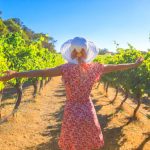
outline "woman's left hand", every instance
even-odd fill
[[[7,81],[13,78],[13,76],[17,71],[8,70],[8,71],[1,72],[6,74],[7,75],[0,77],[0,81]]]

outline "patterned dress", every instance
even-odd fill
[[[58,144],[60,149],[65,150],[88,150],[99,149],[104,146],[104,142],[103,135],[100,124],[98,120],[94,106],[90,96],[90,93],[92,89],[93,84],[98,81],[103,73],[104,67],[104,65],[97,62],[94,62],[90,63],[77,64],[67,63],[60,66],[61,68],[62,76],[62,80],[64,83],[66,90],[66,98],[63,117],[60,135],[58,138]],[[80,72],[80,67],[87,71],[87,75],[84,79],[81,79]]]

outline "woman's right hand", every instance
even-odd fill
[[[1,73],[7,74],[5,75],[1,77],[0,76],[0,81],[7,81],[13,78],[14,76],[15,78],[15,73],[18,71],[7,70],[9,71],[5,71]]]
[[[137,66],[141,65],[144,60],[144,58],[140,56],[136,61],[135,63]]]

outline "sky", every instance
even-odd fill
[[[34,31],[48,34],[58,41],[55,44],[55,49],[60,53],[60,47],[64,42],[77,36],[86,38],[91,41],[92,41],[100,48],[106,48],[110,51],[115,52],[116,48],[114,41],[115,41],[120,45],[118,47],[127,48],[129,43],[139,50],[146,51],[150,46],[149,36],[150,30],[150,0],[0,0],[0,11],[3,11],[2,17],[3,19],[14,18],[20,18],[24,24]]]

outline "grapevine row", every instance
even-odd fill
[[[129,95],[132,95],[133,97],[137,102],[137,106],[134,111],[132,119],[137,119],[137,111],[138,111],[141,104],[141,101],[144,96],[149,97],[150,97],[150,51],[147,52],[147,53],[137,50],[131,46],[129,44],[129,48],[126,49],[120,48],[117,49],[117,53],[113,55],[100,55],[93,61],[105,64],[115,64],[130,63],[134,63],[139,56],[142,56],[144,59],[144,61],[139,67],[121,71],[115,71],[110,73],[103,76],[102,76],[101,80],[104,84],[104,86],[107,94],[108,88],[110,85],[116,89],[116,93],[114,98],[112,101],[113,104],[115,99],[116,99],[119,89],[122,89],[124,92],[124,96],[125,94],[124,100],[123,100],[118,108],[118,109],[122,107],[123,104],[127,99]]]
[[[48,49],[43,47],[42,42],[44,40],[41,36],[38,40],[26,41],[23,37],[22,32],[17,32],[15,33],[8,33],[10,34],[0,36],[0,76],[3,76],[2,72],[8,70],[13,70],[18,72],[41,69],[52,68],[59,65],[64,63],[64,60],[61,55],[55,52],[48,51],[50,50]],[[2,98],[2,93],[3,89],[7,86],[16,88],[17,94],[17,98],[16,103],[13,110],[13,112],[17,112],[15,110],[17,110],[21,102],[23,92],[22,89],[23,84],[27,82],[31,82],[29,83],[34,86],[34,94],[33,96],[35,97],[37,93],[37,85],[39,80],[40,82],[40,90],[43,86],[43,80],[49,81],[50,79],[51,78],[46,78],[39,77],[35,78],[14,78],[5,82],[0,82],[1,100]]]

